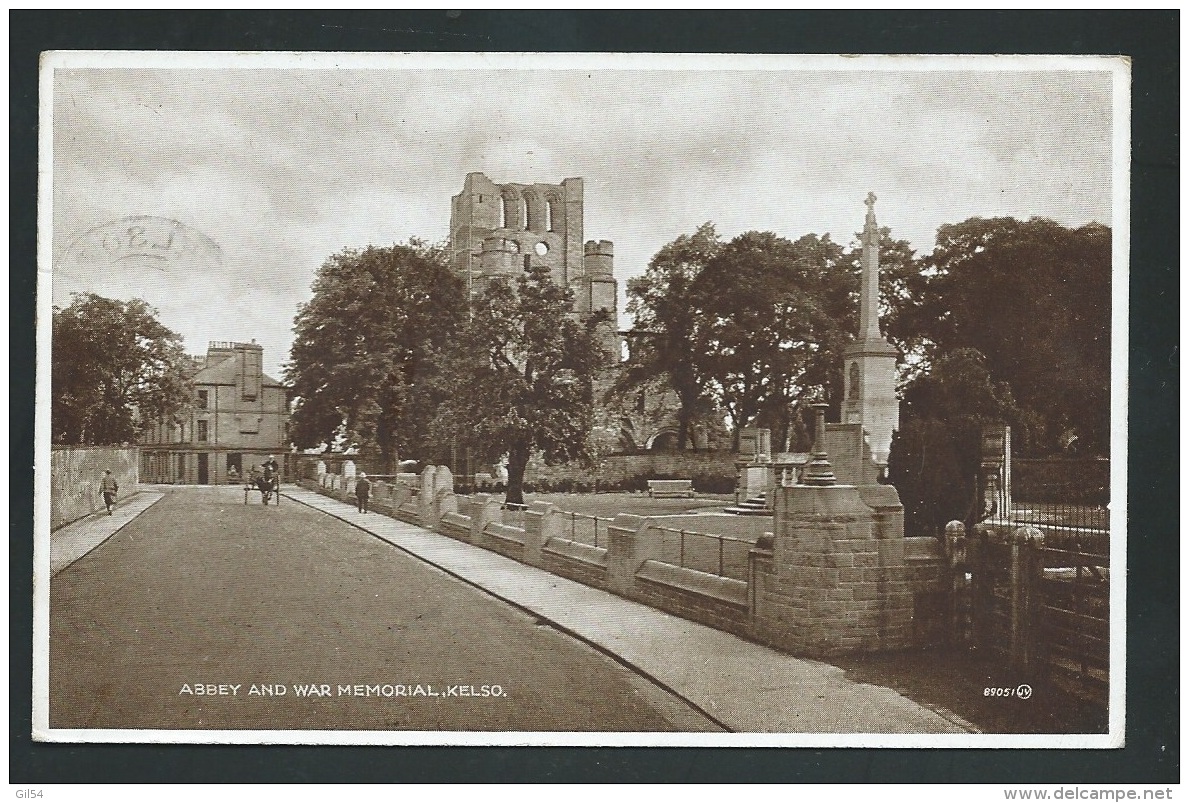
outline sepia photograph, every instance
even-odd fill
[[[1125,744],[1128,308],[1132,63],[1112,56],[833,56],[736,54],[59,51],[43,54],[40,79],[32,738],[38,741],[206,744],[1109,748]]]

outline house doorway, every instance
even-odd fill
[[[228,453],[227,458],[227,478],[228,483],[233,484],[243,478],[242,453]]]

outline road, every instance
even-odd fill
[[[717,731],[716,724],[692,707],[593,648],[354,527],[290,500],[279,506],[246,505],[236,488],[181,488],[171,492],[102,545],[55,575],[50,586],[50,727],[55,728],[545,731]]]

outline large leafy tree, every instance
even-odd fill
[[[793,242],[768,232],[746,232],[721,247],[697,276],[692,293],[699,323],[694,333],[693,349],[712,398],[727,412],[737,439],[739,428],[757,422],[773,429],[774,443],[784,445],[799,405],[813,397],[839,395],[841,350],[849,337],[855,316],[851,299],[856,282],[846,250],[826,236],[807,235]]]
[[[664,246],[651,260],[644,274],[627,282],[628,311],[634,318],[629,358],[617,384],[617,391],[646,390],[661,376],[676,395],[678,404],[678,449],[682,451],[693,437],[693,426],[699,418],[708,414],[711,408],[706,379],[701,373],[702,365],[696,353],[695,331],[700,321],[694,287],[697,278],[722,245],[713,225],[708,222],[699,227],[693,234],[683,235]]]
[[[69,307],[53,309],[51,359],[51,425],[55,442],[71,444],[115,444],[135,441],[141,427],[181,409],[190,395],[181,337],[159,322],[156,311],[143,300],[120,301],[89,293],[75,294]]]
[[[298,448],[341,443],[352,445],[390,470],[402,454],[426,455],[430,448],[426,441],[436,402],[431,355],[448,341],[465,315],[465,296],[461,281],[447,267],[442,250],[414,240],[407,244],[383,248],[347,249],[329,258],[320,268],[313,285],[313,298],[299,309],[294,326],[295,337],[286,373],[296,402],[291,421],[291,435]]]
[[[1018,407],[1007,383],[993,380],[985,357],[974,349],[960,349],[939,357],[928,372],[912,380],[905,388],[900,427],[893,437],[888,464],[888,481],[898,489],[905,511],[905,528],[908,535],[940,535],[949,521],[960,520],[972,525],[979,514],[979,490],[977,485],[981,456],[981,435],[988,425],[1011,424],[1014,431],[1025,433],[1035,424],[1030,414]]]
[[[841,389],[841,350],[857,326],[860,250],[845,248],[828,236],[806,235],[793,242],[770,233],[748,232],[724,244],[708,222],[691,235],[683,235],[657,252],[644,276],[628,282],[629,310],[634,316],[632,354],[618,388],[639,388],[664,376],[678,398],[682,449],[692,421],[721,409],[730,419],[736,434],[741,426],[755,424],[772,428],[778,444],[808,445],[800,408],[807,399],[821,396],[839,405]],[[920,292],[917,265],[908,242],[892,239],[887,228],[881,231],[881,307],[885,321],[890,320]]]
[[[517,278],[515,285],[502,278],[494,279],[471,305],[471,314],[454,341],[441,351],[439,381],[443,396],[434,427],[438,443],[470,448],[493,464],[506,455],[508,460],[507,502],[522,503],[524,474],[530,457],[539,450],[547,463],[591,460],[589,437],[594,423],[593,382],[607,359],[598,330],[604,319],[597,315],[582,323],[574,318],[572,293],[552,282],[547,268],[536,265]]]
[[[1104,454],[1109,448],[1110,328],[1111,316],[1111,229],[1095,224],[1072,230],[1047,219],[976,218],[939,228],[935,250],[923,260],[915,303],[904,306],[895,319],[896,332],[919,343],[926,366],[946,354],[973,348],[983,355],[988,372],[995,381],[1007,383],[1019,405],[1034,414],[1041,423],[1030,442],[1016,439],[1027,450],[1052,452],[1074,435],[1081,450]]]

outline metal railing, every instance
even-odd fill
[[[1110,518],[1109,511],[1105,506],[1048,502],[1032,502],[1014,501],[1010,519],[1013,524],[1034,526],[1046,530],[1089,534],[1110,533]]]
[[[557,511],[564,517],[568,519],[568,528],[563,532],[563,536],[568,536],[570,541],[587,544],[599,548],[607,548],[609,541],[608,528],[614,519],[567,511]],[[602,532],[602,541],[600,544],[600,528]]]
[[[704,572],[727,578],[747,581],[748,553],[755,544],[750,540],[733,536],[670,528],[653,525],[647,530],[660,532],[662,540],[662,556],[669,562],[681,567]]]

